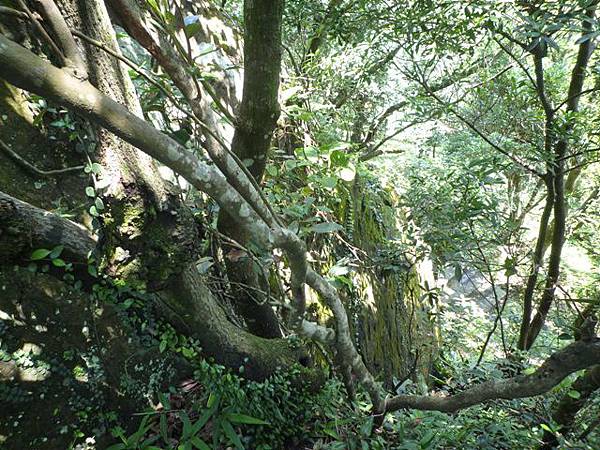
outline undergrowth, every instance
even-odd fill
[[[367,399],[360,394],[355,402],[348,402],[342,383],[335,377],[328,379],[318,393],[312,392],[300,382],[303,368],[297,367],[280,372],[263,382],[251,382],[231,373],[221,366],[202,359],[193,378],[178,388],[158,396],[160,401],[154,409],[141,413],[141,421],[136,432],[127,436],[120,427],[112,430],[120,442],[110,448],[114,450],[123,449],[256,449],[260,450],[277,449],[392,449],[413,450],[436,449],[538,449],[547,418],[544,413],[551,410],[549,406],[553,399],[560,397],[568,387],[564,387],[549,398],[502,401],[477,406],[452,414],[430,411],[401,411],[387,415],[381,426],[376,426]],[[586,443],[562,439],[561,449],[594,449],[600,442],[591,435]],[[402,385],[403,393],[413,393],[420,390],[417,386],[409,382]]]

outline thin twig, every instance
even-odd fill
[[[583,95],[594,92],[600,90],[600,86],[584,90],[579,93],[569,97],[561,103],[556,107],[554,108],[554,112],[557,112],[562,107],[571,101]]]
[[[29,172],[39,177],[49,177],[62,175],[75,172],[82,172],[84,168],[83,165],[65,168],[64,169],[42,170],[38,168],[23,158],[17,153],[12,150],[4,141],[0,139],[0,148],[19,165]]]
[[[494,39],[495,41],[506,54],[520,67],[532,84],[537,91],[537,86],[536,82],[527,68],[520,59],[497,39]]]

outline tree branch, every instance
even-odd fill
[[[132,37],[138,41],[155,59],[168,74],[187,100],[195,116],[202,121],[203,128],[206,134],[206,140],[205,147],[210,157],[231,184],[267,224],[279,223],[277,216],[270,207],[258,185],[245,166],[235,154],[215,140],[212,130],[218,129],[209,104],[201,94],[195,78],[186,71],[187,62],[182,60],[173,49],[165,45],[159,46],[140,20],[140,12],[136,5],[129,0],[108,0],[114,11],[118,12],[119,17]],[[241,174],[245,175],[249,183],[239,184]]]
[[[62,51],[54,41],[42,25],[38,19],[40,15],[34,15],[28,7],[24,0],[16,0],[18,5],[26,14],[36,30],[40,33],[42,40],[48,45],[63,67],[68,66],[68,62],[65,56]]]
[[[39,248],[52,248],[59,244],[65,246],[62,255],[69,261],[87,263],[88,253],[95,248],[95,239],[87,229],[71,221],[29,204],[0,191],[0,256],[4,260],[27,255],[33,250]]]
[[[36,0],[35,2],[41,11],[42,15],[46,21],[51,27],[64,53],[66,65],[76,77],[84,79],[88,78],[87,68],[85,63],[73,38],[71,31],[68,27],[62,15],[53,0]]]
[[[445,412],[454,412],[478,404],[499,399],[514,399],[535,396],[547,392],[569,375],[575,372],[600,363],[600,339],[596,338],[590,342],[578,341],[551,355],[532,375],[522,375],[502,380],[494,380],[482,383],[455,395],[446,397],[434,396],[399,395],[385,400],[386,412],[409,408],[423,410],[433,410]]]

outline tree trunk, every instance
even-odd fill
[[[278,96],[281,60],[281,30],[283,7],[283,0],[260,0],[251,3],[245,1],[244,14],[245,37],[244,46],[244,79],[243,94],[232,144],[232,150],[248,168],[255,180],[259,183],[264,173],[273,133],[280,113],[278,101]],[[262,268],[256,267],[253,260],[246,252],[225,243],[224,247],[227,272],[234,295],[236,309],[244,319],[250,332],[262,337],[273,338],[282,336],[277,316],[263,293],[268,282],[262,279]],[[225,211],[220,211],[217,229],[229,238],[245,246],[249,243],[249,237]]]
[[[532,260],[532,266],[531,271],[528,277],[525,291],[523,299],[523,311],[519,337],[517,345],[518,349],[523,350],[527,349],[527,344],[531,318],[533,311],[533,298],[537,282],[540,269],[543,263],[544,251],[544,244],[548,231],[550,217],[554,204],[554,184],[550,176],[546,182],[546,199],[545,206],[540,221],[538,234]]]

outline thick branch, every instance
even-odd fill
[[[347,316],[345,309],[336,290],[318,274],[309,268],[307,273],[306,280],[307,284],[320,294],[323,299],[332,312],[336,323],[336,348],[338,352],[338,357],[340,361],[344,366],[349,367],[356,378],[366,389],[373,404],[374,412],[378,414],[384,412],[384,404],[380,394],[380,387],[367,368],[361,356],[357,351],[353,343]]]
[[[549,223],[554,203],[554,188],[552,180],[548,179],[546,183],[547,194],[544,209],[540,221],[536,243],[532,259],[532,267],[527,280],[526,289],[524,295],[523,311],[519,337],[517,347],[522,350],[526,349],[527,340],[533,307],[533,297],[538,278],[539,272],[543,262],[544,250],[544,243],[548,234]]]
[[[392,411],[407,408],[448,412],[454,412],[478,404],[499,399],[514,399],[535,396],[547,392],[569,375],[575,372],[600,363],[600,339],[596,338],[591,342],[577,341],[551,356],[531,375],[521,375],[503,380],[494,380],[477,385],[458,394],[446,397],[436,396],[424,396],[400,395],[386,400],[386,411]]]
[[[268,226],[264,222],[248,204],[228,183],[224,176],[214,165],[210,165],[199,159],[187,149],[173,139],[157,130],[142,119],[131,113],[121,105],[101,93],[87,81],[78,80],[66,72],[55,67],[19,45],[0,35],[0,76],[18,87],[67,105],[83,115],[97,122],[120,137],[156,159],[184,177],[197,188],[207,193],[232,214],[241,225],[245,226],[258,243],[266,248],[271,248],[273,244],[273,237]],[[250,183],[241,176],[240,183]]]
[[[284,3],[280,0],[258,0],[253,2],[244,1],[244,77],[243,94],[231,147],[232,152],[246,165],[251,176],[259,183],[263,176],[274,130],[280,113],[278,99],[281,59],[281,26]],[[228,279],[233,286],[234,304],[239,314],[243,316],[250,331],[257,335],[265,337],[281,337],[281,332],[278,318],[270,305],[255,301],[246,290],[236,287],[236,283],[248,284],[253,287],[259,287],[260,281],[248,257],[226,257]],[[220,232],[232,239],[246,246],[248,238],[226,211],[220,211],[217,225]],[[298,296],[303,294],[304,275],[299,277],[299,283],[294,290],[295,303],[301,305],[304,301]],[[294,314],[295,321],[292,326],[295,330],[302,319],[301,315]],[[299,276],[305,269],[295,273]],[[300,260],[306,260],[302,254]]]
[[[51,249],[59,244],[65,246],[62,254],[65,259],[72,262],[87,263],[87,257],[89,252],[94,249],[96,243],[94,238],[88,230],[77,224],[59,216],[33,206],[27,203],[0,192],[0,258],[5,261],[17,257],[27,257],[32,249],[43,248]]]
[[[139,10],[130,0],[109,0],[113,10],[117,11],[128,32],[152,55],[171,78],[188,102],[195,116],[199,119],[206,134],[206,140],[205,147],[210,157],[225,176],[227,180],[242,196],[267,224],[277,223],[277,218],[266,202],[258,186],[252,177],[248,177],[250,183],[240,183],[239,179],[244,179],[243,175],[249,176],[248,170],[244,165],[229,149],[225,147],[215,135],[213,131],[218,129],[208,101],[201,93],[194,77],[186,71],[187,63],[177,56],[174,50],[166,45],[159,45],[141,22]]]
[[[560,265],[566,229],[567,205],[565,191],[565,158],[569,145],[568,138],[561,138],[555,145],[554,159],[552,167],[554,179],[554,222],[550,255],[548,266],[548,274],[544,291],[536,314],[531,322],[527,338],[526,349],[530,348],[539,334],[554,300],[555,289],[560,275]],[[573,68],[567,98],[567,111],[572,112],[578,111],[580,98],[585,80],[587,68],[594,48],[593,40],[589,39],[580,44],[577,57]],[[590,20],[585,19],[583,25],[583,35],[590,33],[592,25]],[[595,1],[585,14],[588,18],[593,19],[595,15]],[[568,126],[567,133],[571,130],[572,126]]]
[[[289,257],[291,267],[296,272],[293,276],[293,287],[296,292],[303,283],[306,264],[303,244],[297,237],[288,231],[275,226],[273,230],[266,224],[228,182],[218,168],[199,159],[184,147],[140,118],[131,113],[124,107],[101,93],[87,81],[78,80],[64,71],[53,66],[24,48],[0,35],[0,76],[18,87],[55,100],[72,108],[84,116],[97,122],[120,137],[161,162],[182,176],[198,189],[208,194],[244,228],[256,243],[268,249],[278,246],[284,248]],[[309,327],[311,332],[327,335],[331,339],[331,332]],[[249,183],[246,179],[240,177],[239,183]],[[298,325],[304,327],[305,323],[301,321]],[[296,309],[301,310],[301,304]]]

